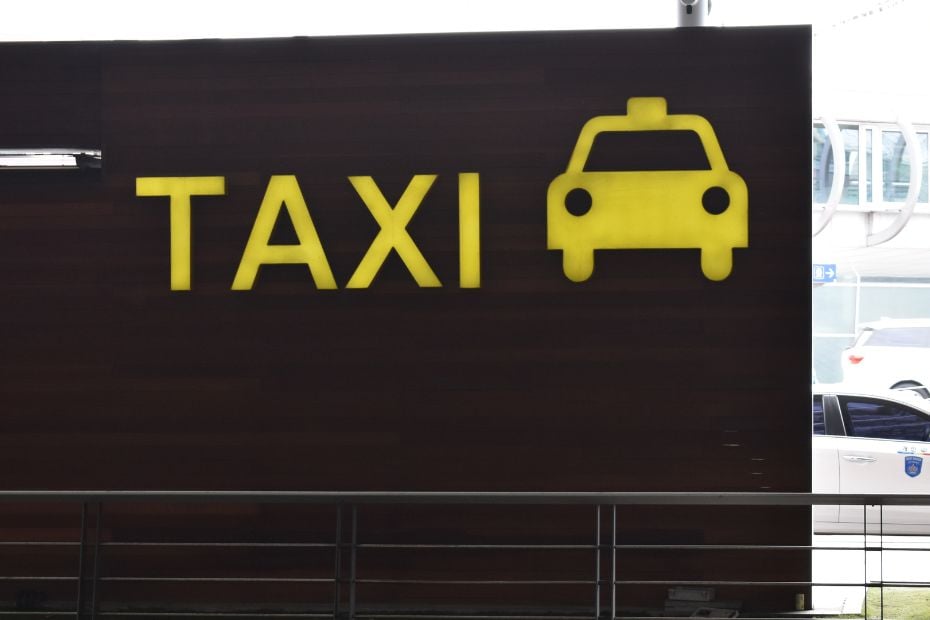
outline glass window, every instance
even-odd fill
[[[883,200],[887,202],[904,202],[908,191],[910,174],[910,164],[903,134],[898,131],[884,130],[882,134],[882,150]]]
[[[870,203],[874,201],[873,182],[872,148],[874,131],[871,129],[865,129],[865,170],[866,192],[866,202]]]
[[[900,328],[885,328],[872,331],[871,336],[862,343],[865,346],[919,347],[923,347],[930,346],[930,328],[924,327],[902,327]]]
[[[818,333],[826,333],[847,334],[855,331],[856,292],[853,287],[838,287],[825,286],[812,288],[813,307],[817,309],[813,317],[813,332]],[[930,293],[927,297],[928,305],[923,307],[930,307]]]
[[[852,344],[852,337],[824,337],[815,335],[813,339],[813,351],[814,365],[818,381],[822,383],[834,383],[842,381],[843,375],[840,363],[841,357],[845,349]]]
[[[814,124],[812,131],[812,191],[814,203],[825,203],[828,199],[833,180],[835,164],[829,137],[823,125]],[[844,143],[846,163],[846,174],[840,202],[844,204],[859,204],[859,135],[858,128],[854,126],[839,126]]]
[[[847,398],[840,398],[840,403],[845,415],[848,435],[863,438],[886,439],[909,441],[927,441],[930,434],[930,420],[916,411],[905,406],[885,401]]]
[[[883,197],[886,202],[905,202],[910,183],[910,160],[903,134],[898,131],[884,130],[882,134],[882,147]],[[918,197],[918,202],[927,202],[927,164],[928,142],[926,133],[919,133],[918,138],[918,147],[923,164],[921,190]]]
[[[918,202],[924,203],[928,202],[928,151],[928,133],[922,133],[918,135],[920,143],[920,149],[922,157],[922,179],[921,190],[919,195]]]
[[[818,435],[825,435],[825,429],[822,396],[817,395],[813,396],[812,407],[812,412],[813,434]]]
[[[832,180],[832,162],[830,156],[830,147],[828,135],[824,126],[815,124],[812,128],[812,159],[811,163],[812,181],[812,194],[814,203],[824,203],[828,199],[830,187]]]
[[[861,289],[861,302],[859,322],[864,323],[879,320],[883,318],[893,319],[897,318],[904,319],[927,316],[930,305],[930,285],[923,281],[923,286],[901,287],[873,286],[863,281]],[[887,283],[895,280],[886,280]]]

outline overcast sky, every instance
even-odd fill
[[[217,38],[340,35],[396,33],[676,27],[677,0],[454,0],[263,0],[259,1],[215,0],[80,0],[23,0],[4,3],[0,17],[0,40],[17,41]],[[901,113],[914,122],[930,122],[930,80],[926,79],[928,54],[924,42],[930,34],[930,3],[926,0],[713,0],[712,24],[731,26],[810,23],[814,30],[814,115],[824,110],[840,119],[893,120]]]
[[[0,21],[0,40],[159,39],[389,33],[671,27],[676,25],[677,0],[535,0],[475,0],[459,1],[437,0],[266,0],[258,1],[214,0],[160,0],[156,2],[140,0],[31,0],[4,3]],[[746,25],[812,23],[819,28],[862,17],[875,8],[893,11],[903,4],[924,3],[920,0],[715,0],[712,15],[718,25]]]

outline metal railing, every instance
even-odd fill
[[[865,573],[861,582],[811,580],[809,572],[798,571],[797,579],[721,578],[690,574],[685,578],[668,577],[672,570],[645,578],[620,574],[639,560],[620,563],[617,554],[689,554],[706,553],[807,554],[816,550],[882,552],[882,539],[864,536],[862,545],[819,547],[809,544],[715,543],[662,540],[621,542],[618,510],[647,507],[734,509],[741,507],[804,510],[815,505],[863,506],[893,506],[930,506],[930,496],[776,493],[523,493],[137,491],[0,491],[0,589],[16,595],[0,602],[0,616],[97,618],[110,617],[243,617],[363,619],[411,617],[422,618],[496,619],[661,618],[654,610],[627,606],[618,594],[624,588],[786,589],[807,594],[812,587],[930,587],[930,583],[871,581]],[[446,540],[361,540],[359,514],[385,507],[482,507],[498,510],[507,507],[577,507],[593,537],[587,540],[506,541],[499,531],[486,540],[468,541]],[[207,539],[150,540],[152,527],[112,529],[110,511],[119,516],[120,506],[277,506],[326,508],[331,519],[329,528],[311,527],[315,536],[328,528],[330,540],[287,540]],[[475,574],[458,575],[457,554],[487,553],[573,556],[571,561],[558,561],[560,570],[540,576],[534,569],[527,578],[497,573],[498,566],[480,566]],[[543,593],[563,589],[558,604],[515,607],[491,606],[449,593],[486,588],[502,590],[534,588]],[[249,562],[229,567],[212,555],[206,561],[208,567],[224,569],[216,573],[166,574],[150,569],[132,575],[119,572],[127,558],[150,555],[160,562],[170,556],[169,569],[194,565],[212,552],[244,552]],[[385,561],[375,559],[382,552],[441,554],[443,568],[452,568],[452,576],[407,576],[397,559],[383,572]],[[233,594],[243,587],[269,587],[259,605],[241,603]],[[416,589],[417,596],[378,594],[361,606],[360,589],[387,589]],[[59,505],[55,524],[30,522],[52,504]],[[119,588],[169,587],[153,599],[151,592],[120,593]],[[743,617],[782,618],[781,610]],[[294,565],[315,565],[315,573],[295,572]],[[384,532],[388,528],[375,520],[365,531]],[[304,553],[297,561],[280,559],[280,553]],[[74,572],[59,572],[63,559],[69,558]],[[10,506],[28,507],[12,517],[4,516]],[[456,602],[449,604],[434,601],[436,592]],[[213,590],[189,599],[196,586]],[[364,558],[376,569],[359,573]],[[226,569],[246,566],[244,574],[232,574]],[[56,534],[40,540],[26,537],[49,532]],[[223,520],[224,511],[219,508],[210,519]],[[202,524],[191,526],[198,535],[206,533]],[[403,525],[415,532],[416,520]],[[415,603],[425,593],[429,604]],[[256,512],[249,524],[264,519]],[[319,573],[328,564],[329,575]],[[574,594],[580,600],[564,602]],[[42,588],[57,592],[49,597]]]

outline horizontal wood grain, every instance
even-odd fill
[[[772,28],[131,43],[0,44],[0,147],[79,146],[104,149],[102,173],[0,173],[0,488],[660,491],[810,491],[810,365],[809,209],[810,29]],[[598,250],[592,280],[576,285],[562,275],[560,252],[546,250],[546,188],[565,168],[582,124],[594,115],[623,114],[629,96],[666,96],[670,113],[702,114],[712,122],[731,168],[745,178],[750,196],[750,246],[736,251],[732,276],[720,283],[703,279],[697,250]],[[319,292],[304,266],[263,266],[251,292],[229,290],[270,175],[296,174],[340,289]],[[420,290],[396,254],[387,259],[369,290],[344,289],[379,228],[346,177],[371,175],[392,205],[415,173],[439,175],[408,230],[444,286]],[[196,197],[193,204],[193,291],[169,291],[168,198],[137,198],[136,177],[225,175],[226,196]],[[480,174],[482,287],[458,288],[457,174]],[[803,544],[810,532],[804,518],[772,522],[752,516],[756,531]],[[704,531],[712,535],[747,523],[727,517]],[[787,571],[810,571],[791,562],[774,563]],[[275,234],[294,237],[286,221]]]

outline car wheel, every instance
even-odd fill
[[[593,272],[594,266],[594,253],[593,249],[580,249],[576,248],[568,249],[563,249],[563,270],[566,276],[571,280],[575,282],[583,282],[590,278]]]
[[[897,383],[892,386],[892,389],[909,389],[915,392],[925,399],[930,398],[930,390],[929,392],[925,386],[913,381],[903,381]]]
[[[701,249],[701,269],[706,278],[715,281],[720,281],[725,279],[729,276],[732,269],[733,259],[732,257],[733,253],[732,248],[727,247],[710,248],[706,247]]]

